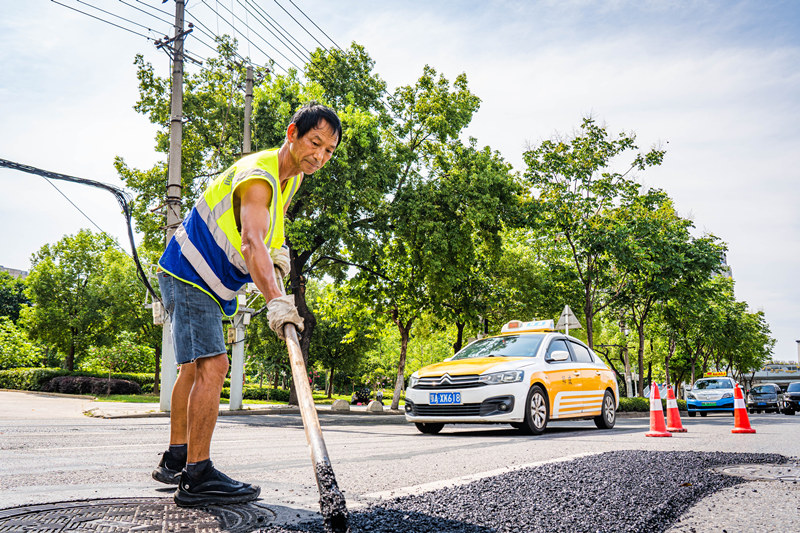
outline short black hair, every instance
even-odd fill
[[[293,116],[291,122],[297,126],[298,137],[302,137],[313,128],[317,127],[322,119],[327,122],[338,136],[337,146],[341,142],[342,132],[342,127],[340,119],[334,110],[326,106],[315,101],[310,101],[302,106]]]

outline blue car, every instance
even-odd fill
[[[702,416],[706,416],[710,412],[725,412],[733,414],[734,410],[734,388],[735,384],[732,378],[724,377],[701,378],[695,382],[693,387],[687,394],[687,409],[689,417],[694,417],[698,412]]]

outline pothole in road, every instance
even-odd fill
[[[739,477],[749,480],[796,482],[800,481],[800,464],[796,463],[792,464],[745,464],[719,467],[712,470],[727,475]]]
[[[177,507],[171,498],[135,498],[131,499],[106,499],[33,505],[0,510],[0,532],[11,532],[126,531],[149,532],[211,532],[222,531],[234,533],[250,532],[267,526],[276,520],[276,513],[268,508],[257,503],[191,508]]]

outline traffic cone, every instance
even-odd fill
[[[671,437],[672,435],[666,428],[664,418],[662,405],[657,385],[654,382],[651,386],[650,405],[650,431],[644,435],[647,437]]]
[[[733,433],[756,433],[755,429],[751,428],[742,391],[741,391],[738,382],[735,386],[734,395],[734,422],[735,427],[730,431]]]
[[[668,387],[667,410],[667,430],[670,432],[687,432],[687,430],[682,426],[678,406],[672,387]]]

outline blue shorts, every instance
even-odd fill
[[[171,332],[176,360],[177,364],[191,363],[200,358],[215,356],[227,352],[222,325],[222,313],[216,301],[204,292],[163,272],[158,272],[158,279],[163,303],[171,321]]]

